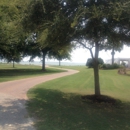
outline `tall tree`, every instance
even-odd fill
[[[24,40],[24,33],[23,35],[22,30],[19,25],[19,20],[21,16],[21,12],[18,7],[16,1],[12,1],[10,2],[7,0],[1,0],[0,3],[0,54],[2,58],[5,58],[9,60],[9,57],[12,57],[11,56],[10,53],[11,55],[14,51],[16,52],[17,50],[17,56],[14,56],[15,52],[13,55],[13,57],[18,57],[18,52],[20,55],[20,51],[23,51],[21,50],[20,50],[21,46],[20,48],[19,46],[19,50],[13,47],[15,46],[13,45],[17,46],[21,45],[18,43],[24,42],[25,38]],[[17,44],[19,45],[16,45]],[[13,58],[10,58],[11,59]]]
[[[62,12],[61,10],[63,6],[63,4],[61,4],[59,0],[39,0],[35,1],[31,1],[28,8],[29,9],[26,16],[23,21],[24,28],[29,32],[32,33],[36,33],[37,35],[37,40],[38,46],[37,46],[39,50],[42,54],[42,70],[45,70],[45,57],[50,51],[58,49],[57,50],[57,51],[64,46],[68,46],[69,44],[69,40],[71,36],[69,35],[71,31],[71,27],[68,18],[64,17],[65,16]]]
[[[80,44],[86,48],[90,50],[91,56],[93,60],[94,72],[95,93],[96,96],[100,95],[100,89],[99,76],[98,61],[98,57],[100,49],[100,46],[106,44],[110,44],[106,42],[108,41],[107,40],[111,38],[114,39],[114,36],[118,37],[116,42],[113,43],[118,43],[125,40],[126,42],[125,38],[128,39],[127,42],[130,42],[129,38],[128,40],[129,34],[125,32],[128,32],[129,32],[129,29],[126,31],[125,26],[125,25],[129,24],[129,16],[123,15],[128,9],[129,2],[124,0],[117,1],[109,0],[111,1],[101,0],[86,0],[88,1],[83,1],[80,6],[77,10],[77,15],[76,13],[75,19],[72,25],[75,29],[77,33],[75,36],[76,36],[75,41]],[[95,48],[95,54],[93,54],[92,49],[93,48]],[[127,22],[125,21],[126,19],[127,21]]]

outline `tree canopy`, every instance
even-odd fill
[[[0,1],[0,55],[3,59],[4,58],[10,62],[13,61],[18,61],[18,56],[20,61],[21,57],[22,57],[22,46],[21,48],[23,41],[24,43],[25,38],[21,27],[19,21],[20,21],[21,13],[21,12],[18,7],[16,1],[9,2],[8,0],[4,0]]]
[[[61,4],[59,0],[53,0],[55,1],[49,0],[38,0],[36,1],[31,1],[27,7],[27,10],[25,14],[26,14],[22,22],[23,24],[23,26],[28,33],[36,33],[37,37],[36,36],[37,48],[42,54],[42,64],[42,69],[45,70],[45,56],[51,52],[56,52],[57,49],[57,52],[61,50],[65,47],[70,45],[70,40],[72,32],[71,23],[70,25],[70,21],[67,16],[66,18],[61,9],[63,7],[62,2]]]

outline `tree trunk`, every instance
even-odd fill
[[[95,94],[96,96],[100,95],[100,89],[99,76],[99,71],[98,64],[95,64],[94,67],[94,76],[95,90]]]
[[[59,59],[59,66],[61,66],[61,61]]]
[[[99,77],[99,73],[98,60],[99,48],[99,44],[97,43],[99,42],[95,43],[95,58],[93,59],[94,61],[94,76],[95,90],[95,95],[98,96],[100,95],[100,88]]]
[[[45,71],[45,59],[46,53],[43,52],[42,63],[42,70]]]
[[[113,46],[111,54],[112,56],[112,66],[114,63],[114,59],[115,51],[114,53],[114,48]]]
[[[14,60],[13,59],[13,69],[15,66]]]

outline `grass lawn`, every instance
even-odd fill
[[[8,81],[13,80],[25,78],[36,76],[38,76],[48,74],[62,72],[64,71],[62,70],[50,68],[47,68],[45,72],[44,73],[41,69],[41,66],[31,65],[24,65],[16,64],[14,69],[13,67],[12,69],[12,64],[8,64],[0,63],[0,82]]]
[[[93,76],[93,70],[82,66],[72,67],[68,67],[69,68],[79,70],[80,72],[74,75],[69,76],[60,78],[41,84],[29,90],[28,95],[30,99],[27,104],[27,107],[29,111],[31,116],[36,118],[37,120],[36,124],[37,130],[130,130],[130,87],[129,82],[130,84],[130,76],[118,75],[117,70],[100,70],[100,74],[101,92],[103,95],[107,95],[120,100],[116,104],[104,103],[98,103],[87,100],[80,99],[82,95],[88,95],[94,93]]]

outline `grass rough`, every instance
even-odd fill
[[[108,96],[114,103],[110,102],[99,102],[86,99],[86,95],[92,95],[87,97],[91,98],[89,99],[93,98],[92,94],[94,93],[93,76],[93,70],[85,67],[78,66],[74,67],[71,66],[67,68],[80,70],[80,72],[74,75],[60,78],[38,85],[28,91],[28,96],[30,99],[27,104],[27,107],[31,116],[36,118],[38,120],[35,124],[37,130],[44,130],[42,129],[49,130],[116,130],[114,129],[123,130],[130,130],[130,122],[129,124],[130,116],[130,100],[129,96],[130,92],[129,81],[129,77],[118,75],[117,70],[100,70],[100,74],[101,90],[102,93],[107,96],[102,96],[101,100]]]

